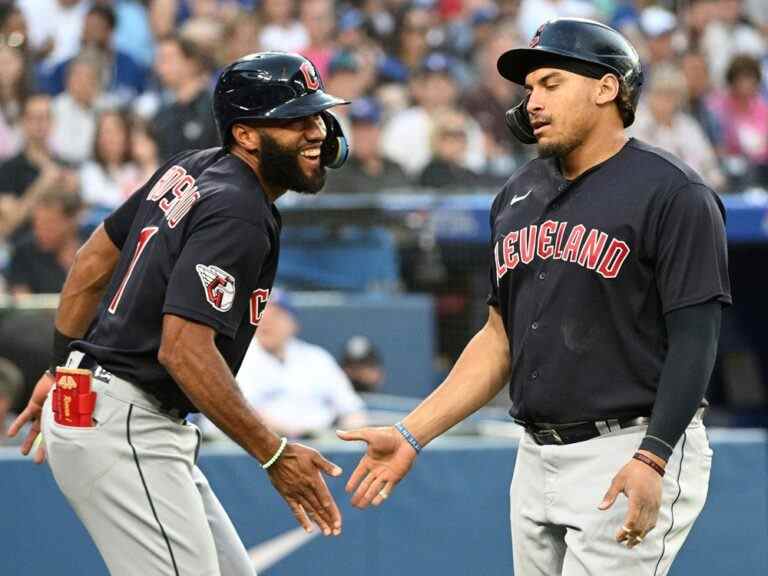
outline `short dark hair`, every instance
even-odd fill
[[[733,57],[728,66],[726,73],[726,80],[728,84],[732,86],[740,76],[750,76],[754,78],[759,85],[762,81],[762,72],[760,62],[755,58],[746,54],[740,54]]]
[[[109,26],[110,30],[115,30],[117,22],[117,18],[116,14],[114,10],[111,6],[102,4],[97,4],[90,8],[88,12],[89,15],[93,14],[99,16],[105,20]]]
[[[618,95],[615,100],[619,113],[624,125],[627,126],[633,122],[635,115],[635,109],[633,105],[631,93],[625,82],[621,80],[619,82],[619,90]]]

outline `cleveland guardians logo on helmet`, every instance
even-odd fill
[[[543,30],[545,25],[541,25],[537,30],[530,42],[529,44],[529,48],[533,48],[539,45],[541,37],[541,34]]]
[[[300,66],[300,69],[304,76],[305,81],[306,85],[309,90],[318,90],[321,86],[318,74],[314,66],[311,62],[307,61]]]

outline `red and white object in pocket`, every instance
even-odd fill
[[[62,425],[76,427],[94,427],[94,422],[92,417],[96,401],[96,393],[91,390],[92,374],[90,370],[75,368],[57,367],[55,379],[56,383],[53,393],[52,405],[55,422]]]

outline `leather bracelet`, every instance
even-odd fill
[[[273,456],[266,462],[262,464],[262,468],[266,470],[270,468],[279,458],[282,454],[288,442],[287,437],[282,437],[279,447]]]
[[[633,458],[647,465],[655,471],[662,477],[665,475],[665,469],[652,459],[644,454],[637,452],[633,456]]]

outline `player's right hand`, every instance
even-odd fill
[[[372,504],[377,507],[390,495],[393,488],[409,471],[412,466],[417,454],[413,448],[393,426],[385,427],[365,428],[349,431],[336,431],[339,438],[348,441],[363,441],[367,443],[368,449],[351,476],[346,486],[346,492],[353,493],[350,503],[359,508],[365,508]]]
[[[318,525],[326,536],[340,534],[342,526],[341,514],[320,472],[336,477],[342,474],[342,468],[325,459],[318,451],[298,443],[289,443],[279,458],[268,470],[270,480],[286,501],[301,526],[308,532],[312,532],[312,520]]]
[[[27,422],[31,423],[26,437],[20,448],[21,453],[26,456],[31,450],[41,431],[41,417],[43,405],[55,381],[54,377],[47,371],[40,378],[35,387],[32,395],[26,407],[10,426],[8,430],[8,436],[15,437],[21,429]],[[43,442],[39,442],[33,458],[34,462],[39,464],[45,461],[45,446]]]

